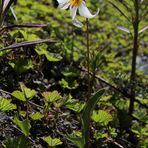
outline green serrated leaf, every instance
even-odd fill
[[[70,100],[65,103],[66,107],[78,113],[82,111],[85,105],[86,104],[82,101],[80,101],[80,102],[74,99],[72,99]]]
[[[31,100],[37,93],[34,89],[30,90],[32,89],[26,87],[25,85],[21,85],[21,89],[27,99],[27,100]]]
[[[16,117],[13,118],[15,119],[11,120],[20,128],[22,132],[25,136],[29,136],[29,131],[31,127],[30,122],[28,119],[26,119],[22,121],[21,121]]]
[[[51,92],[43,92],[42,95],[45,99],[46,101],[51,103],[56,101],[62,98],[62,96],[57,92],[59,91],[53,91]]]
[[[44,137],[43,140],[48,143],[49,146],[54,147],[62,144],[62,141],[60,139],[56,138],[51,138],[49,135],[48,137]]]
[[[75,89],[79,86],[79,85],[76,80],[69,82],[64,79],[63,79],[60,81],[59,82],[63,88],[66,88],[70,90]]]
[[[11,103],[11,101],[4,98],[1,98],[0,101],[0,111],[5,111],[3,112],[12,110],[16,109],[16,105]]]
[[[12,93],[11,95],[15,97],[15,98],[24,102],[26,102],[26,99],[23,92],[17,90],[13,92]]]
[[[100,110],[98,111],[93,111],[92,118],[94,121],[103,125],[107,125],[109,122],[113,120],[112,116],[106,111],[104,110]]]
[[[51,53],[47,51],[47,47],[49,47],[45,44],[41,45],[40,45],[35,48],[35,50],[38,54],[39,55],[44,55],[47,59],[49,61],[53,62],[57,62],[61,60],[62,60],[62,58],[59,54],[55,53]]]
[[[37,120],[42,120],[40,119],[44,117],[44,115],[39,112],[35,112],[37,113],[34,113],[30,115],[28,115],[32,118],[30,119]]]

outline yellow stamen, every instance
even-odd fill
[[[80,5],[82,1],[83,0],[70,0],[70,4],[72,7],[76,7],[80,6]]]

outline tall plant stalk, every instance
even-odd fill
[[[86,20],[86,40],[87,44],[86,42],[87,50],[87,72],[88,86],[87,102],[88,103],[90,99],[91,95],[91,90],[90,86],[91,88],[90,83],[90,53],[89,38],[89,21],[87,17]],[[89,148],[90,146],[90,119],[88,125],[89,125],[88,129],[89,130],[85,132],[87,133],[85,138],[86,142],[85,140],[86,144],[85,142],[85,148]]]
[[[133,20],[133,24],[134,32],[133,43],[132,58],[132,62],[131,77],[130,79],[131,83],[131,96],[130,100],[129,113],[131,115],[133,113],[134,109],[135,93],[135,88],[136,72],[136,59],[138,52],[138,37],[139,21],[139,0],[134,0],[135,18],[134,16]]]
[[[90,82],[90,54],[89,41],[89,21],[90,20],[86,19],[86,31],[87,45],[87,68],[88,74],[87,72],[88,86],[88,93],[87,102],[89,100],[91,95]]]

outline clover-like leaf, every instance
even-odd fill
[[[22,84],[21,87],[21,89],[25,96],[27,100],[31,100],[37,93],[34,89],[30,90],[32,89],[26,87],[26,86]]]
[[[79,113],[80,112],[82,111],[85,105],[85,104],[83,101],[79,101],[75,99],[71,99],[67,100],[66,104],[65,102],[66,107],[74,111]]]
[[[103,125],[107,125],[109,122],[113,120],[112,115],[111,117],[111,113],[110,115],[107,111],[103,110],[98,110],[100,111],[93,111],[92,118],[94,121],[99,123]]]
[[[39,112],[35,112],[37,113],[34,113],[30,115],[28,115],[32,118],[30,119],[37,120],[42,120],[40,119],[44,117],[44,115]]]
[[[47,102],[54,102],[62,98],[62,96],[57,92],[59,91],[54,91],[50,92],[43,92],[42,95],[45,99]]]
[[[51,147],[54,147],[62,144],[62,141],[58,138],[51,138],[49,135],[48,137],[44,137],[43,140],[47,143],[49,143],[47,144]]]
[[[38,54],[39,55],[44,55],[47,59],[49,61],[53,62],[57,62],[61,60],[62,60],[62,58],[59,54],[55,53],[48,52],[47,50],[48,46],[45,44],[44,44],[37,46],[35,49],[35,50]]]
[[[3,98],[1,99],[0,100],[0,111],[5,111],[3,112],[16,109],[16,105],[12,103],[11,102],[10,100]]]
[[[14,91],[13,91],[11,95],[13,96],[17,99],[21,101],[26,102],[26,97],[25,99],[24,93],[18,90]]]
[[[72,81],[69,81],[71,82],[64,80],[66,79],[61,79],[63,80],[59,81],[60,85],[64,88],[66,88],[70,90],[76,89],[79,85],[76,80]]]

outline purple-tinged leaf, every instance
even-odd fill
[[[33,23],[29,23],[27,24],[17,24],[6,26],[0,29],[0,32],[7,30],[9,30],[15,28],[31,28],[35,27],[38,28],[42,27],[46,27],[49,25],[47,24],[39,24]]]
[[[18,21],[18,20],[13,8],[11,6],[10,8],[11,12],[15,20]]]
[[[54,43],[55,41],[50,39],[47,39],[43,40],[39,40],[31,41],[27,41],[19,43],[16,43],[2,49],[0,49],[0,51],[4,51],[5,50],[18,48],[23,47],[34,45],[42,43]]]
[[[122,26],[117,26],[117,28],[125,32],[130,33],[130,30]]]
[[[4,20],[8,11],[10,7],[13,3],[15,0],[3,0],[2,3],[2,16],[3,20]]]
[[[139,34],[147,30],[148,28],[148,26],[145,27],[138,32]]]
[[[3,0],[2,8],[3,10],[4,11],[8,5],[10,1],[11,0]]]

